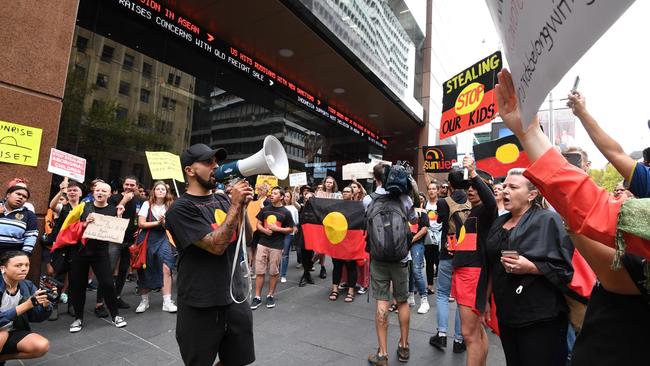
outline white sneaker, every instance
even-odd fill
[[[413,293],[409,293],[407,301],[409,306],[411,307],[415,306],[415,300],[414,295]]]
[[[113,321],[113,323],[117,328],[121,328],[127,326],[127,323],[122,316],[116,316]]]
[[[422,297],[420,306],[417,311],[420,314],[425,314],[430,310],[430,306],[426,297]]]
[[[83,326],[83,322],[81,319],[77,319],[71,324],[69,329],[70,333],[75,333],[81,331],[81,330]]]
[[[287,281],[286,277],[281,277],[280,282],[282,283],[286,283]]]
[[[166,312],[173,313],[177,312],[177,307],[174,303],[174,302],[170,300],[169,302],[164,302],[162,306],[162,311]]]
[[[137,313],[142,313],[146,311],[149,307],[149,301],[147,300],[142,299],[135,311]]]

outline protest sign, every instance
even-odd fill
[[[40,149],[42,134],[42,129],[30,127],[5,121],[0,121],[0,162],[22,165],[33,166],[37,166]]]
[[[298,173],[293,173],[289,175],[290,186],[293,187],[307,185],[307,177],[306,172],[302,172]]]
[[[497,74],[502,68],[501,53],[498,51],[459,73],[450,79],[443,83],[443,103],[440,127],[440,140],[444,139],[473,128],[489,123],[497,115],[497,107],[494,86],[497,82]]]
[[[374,157],[368,165],[368,171],[372,177],[373,170],[376,165],[380,163],[382,163],[391,166],[393,162],[379,159],[374,159]]]
[[[505,49],[505,53],[512,75],[514,86],[518,99],[522,122],[525,129],[529,124],[547,95],[566,73],[605,32],[633,2],[633,0],[601,1],[589,0],[573,1],[501,0],[486,0],[490,12]]]
[[[88,224],[82,236],[84,238],[93,239],[117,243],[122,243],[125,235],[125,231],[129,223],[129,219],[125,219],[93,213],[94,221]]]
[[[272,175],[258,175],[256,179],[256,182],[255,187],[259,187],[261,184],[265,184],[268,186],[269,190],[274,187],[278,186],[278,178]]]
[[[342,166],[342,180],[363,179],[372,178],[372,173],[369,171],[368,166],[369,164],[361,162],[356,163],[352,163],[348,164]]]
[[[158,151],[156,152],[150,151],[145,152],[151,173],[153,179],[173,179],[184,183],[184,178],[179,156],[168,152]]]
[[[73,179],[81,183],[84,182],[86,165],[86,159],[65,152],[52,147],[48,164],[48,172]]]
[[[454,164],[457,162],[457,150],[456,145],[439,145],[437,146],[427,146],[423,147],[423,153],[425,162],[424,169],[426,173],[432,173],[449,172]]]

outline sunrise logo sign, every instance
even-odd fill
[[[423,147],[423,154],[425,162],[424,169],[428,173],[437,173],[448,172],[457,161],[457,152],[456,145],[440,145],[436,146],[427,146]]]
[[[497,73],[502,69],[502,60],[500,50],[480,61],[443,83],[443,109],[440,126],[440,139],[442,140],[467,130],[489,123],[496,115],[498,111],[494,89],[497,79]]]

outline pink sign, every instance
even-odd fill
[[[85,178],[86,159],[52,148],[51,151],[48,166],[48,170],[49,172],[69,178],[79,182],[83,182]]]

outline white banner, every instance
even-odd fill
[[[501,38],[519,102],[522,124],[527,127],[543,102],[547,95],[569,70],[621,15],[635,0],[598,1],[594,0],[558,0],[552,1],[530,0],[485,0]]]
[[[369,170],[368,163],[359,162],[357,163],[353,163],[347,164],[342,166],[342,180],[362,179],[371,178],[373,174]]]
[[[306,172],[301,172],[299,173],[293,173],[289,175],[290,186],[292,187],[301,186],[307,185],[307,177]]]

